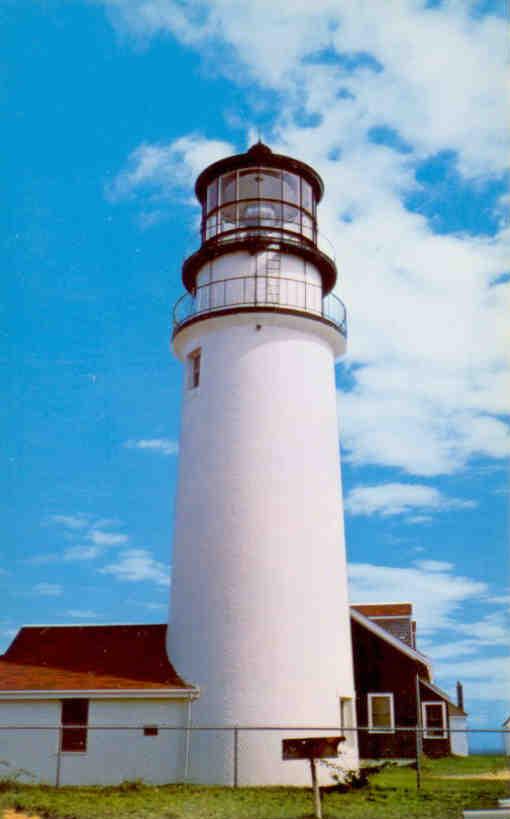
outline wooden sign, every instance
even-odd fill
[[[327,737],[297,738],[282,740],[282,760],[313,759],[333,758],[338,756],[338,745],[346,739],[342,736]]]
[[[310,761],[313,793],[314,795],[315,815],[316,819],[322,819],[321,799],[316,770],[316,759],[335,758],[338,756],[338,745],[346,739],[342,736],[328,737],[296,738],[282,740],[282,756],[283,760],[301,760],[305,759]]]

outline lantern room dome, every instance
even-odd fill
[[[275,153],[265,144],[260,141],[253,145],[244,153],[230,156],[213,163],[203,170],[197,179],[195,187],[196,196],[202,203],[206,192],[208,184],[215,178],[230,171],[261,166],[289,171],[295,173],[306,180],[312,186],[316,203],[321,200],[324,190],[324,185],[321,177],[312,167],[305,163],[292,157]]]

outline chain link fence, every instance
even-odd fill
[[[44,783],[56,786],[88,784],[105,785],[137,780],[155,784],[192,783],[198,780],[197,771],[210,771],[210,784],[221,784],[232,787],[259,784],[254,764],[263,768],[269,784],[284,784],[290,764],[296,772],[298,763],[282,761],[282,740],[291,737],[316,737],[322,735],[343,735],[338,756],[321,761],[322,785],[328,777],[331,784],[352,780],[358,748],[364,735],[375,733],[369,725],[339,730],[339,726],[231,725],[216,726],[152,724],[106,725],[19,724],[0,726],[0,779],[11,779],[29,783]],[[360,759],[360,769],[365,772],[398,765],[413,766],[416,789],[421,787],[427,774],[427,756],[424,752],[424,728],[416,726],[394,726],[390,733],[412,738],[414,749],[412,756],[400,757],[394,752]],[[505,756],[505,738],[509,741],[510,729],[492,728],[488,729],[449,729],[444,748],[444,755],[449,756],[451,734],[463,732],[471,739],[490,736],[493,754],[501,757],[502,778],[509,776],[510,756]],[[302,763],[302,786],[310,785],[308,767]]]

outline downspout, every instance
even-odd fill
[[[190,695],[187,704],[187,716],[185,738],[185,752],[184,775],[184,782],[187,782],[189,774],[191,750],[191,735],[192,713],[192,704],[196,696]]]
[[[61,772],[61,754],[62,742],[63,730],[61,725],[58,730],[57,740],[58,744],[57,747],[56,772],[56,776],[55,787],[60,788]]]

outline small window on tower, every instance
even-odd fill
[[[198,387],[200,382],[201,354],[201,349],[199,348],[188,355],[188,388],[193,389]]]

